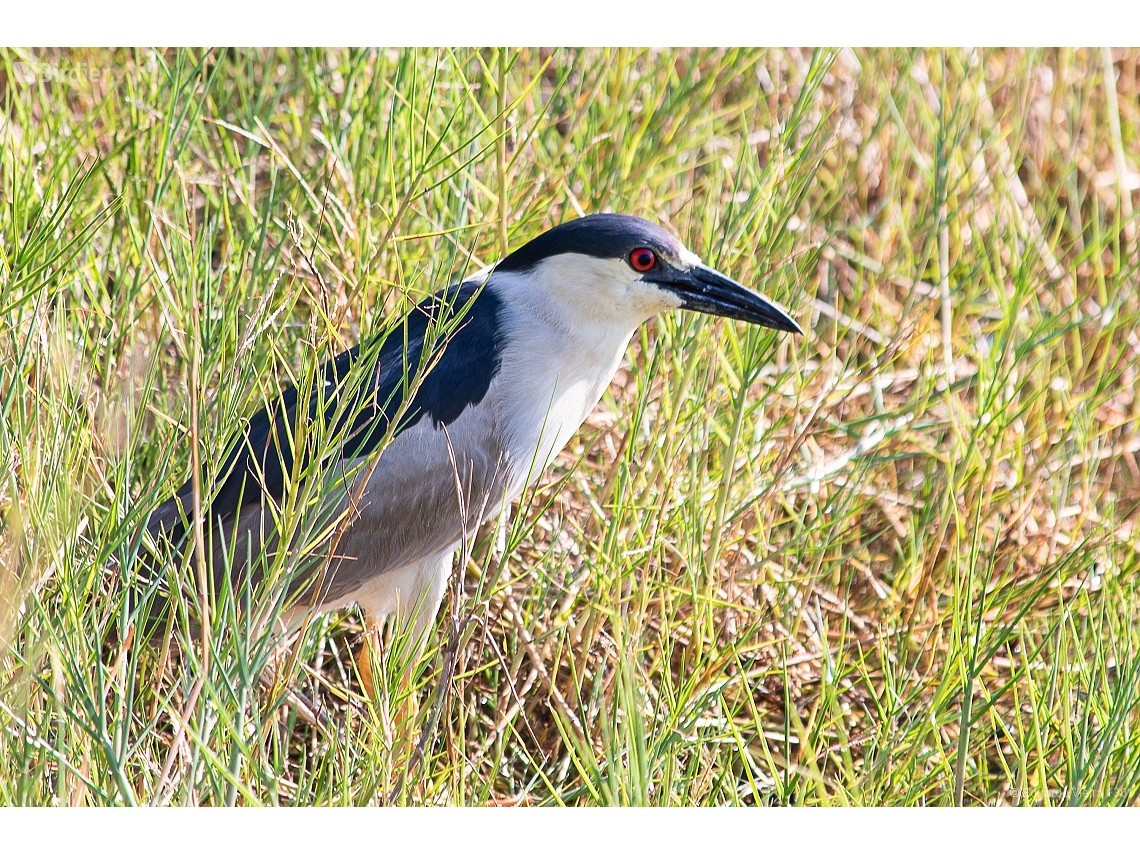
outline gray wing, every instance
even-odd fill
[[[347,497],[334,509],[337,516],[344,513],[344,530],[324,577],[317,603],[332,603],[349,599],[362,585],[379,575],[416,564],[457,546],[465,534],[473,535],[480,525],[498,512],[511,480],[511,469],[496,428],[493,408],[470,408],[448,426],[436,426],[428,416],[401,432],[381,454],[355,508]],[[293,586],[294,592],[302,592],[298,603],[311,596],[312,570]],[[347,491],[354,496],[365,469]],[[446,443],[449,436],[455,456],[454,465]]]
[[[417,305],[391,333],[374,339],[364,350],[355,346],[322,364],[315,387],[305,403],[297,388],[289,384],[276,401],[254,414],[234,440],[217,483],[207,489],[205,515],[208,528],[220,522],[224,529],[254,513],[261,517],[259,506],[267,500],[282,502],[296,454],[307,460],[309,449],[293,449],[293,437],[299,435],[301,423],[323,421],[342,439],[338,464],[373,453],[404,404],[405,394],[420,367],[430,323],[454,323],[455,328],[439,346],[438,359],[421,381],[395,433],[399,434],[425,415],[436,426],[450,424],[482,399],[499,368],[502,348],[499,298],[473,280],[445,289]],[[177,546],[187,535],[187,522],[191,514],[192,479],[188,479],[173,497],[152,512],[146,525],[154,540]],[[354,365],[365,369],[353,374]]]
[[[370,480],[357,534],[341,539],[339,554],[352,545],[352,560],[339,561],[333,574],[336,589],[358,584],[353,580],[397,567],[403,556],[417,554],[423,545],[461,536],[458,502],[442,428],[459,424],[483,398],[498,369],[503,342],[499,322],[500,302],[493,292],[472,281],[445,290],[418,305],[390,335],[373,342],[368,357],[355,347],[322,365],[319,383],[332,392],[322,398],[312,395],[305,415],[310,421],[324,419],[346,435],[331,479],[374,451],[403,402],[410,372],[414,374],[433,318],[456,322],[433,368],[423,378],[396,437]],[[207,539],[214,544],[213,569],[216,581],[222,584],[226,566],[232,568],[236,583],[249,560],[278,541],[266,503],[281,503],[295,454],[291,439],[298,429],[302,407],[298,390],[290,385],[273,404],[255,414],[233,444],[219,481],[205,491]],[[144,578],[149,579],[161,558],[178,548],[187,536],[192,482],[189,478],[173,497],[152,512],[146,524],[156,551],[144,557]],[[492,493],[497,452],[489,435],[448,427],[462,435],[472,492],[484,496]],[[355,380],[351,368],[365,358],[374,366]],[[256,583],[266,563],[257,561],[250,574]],[[388,519],[404,521],[390,530]]]

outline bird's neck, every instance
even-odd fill
[[[611,381],[638,321],[604,312],[585,317],[554,295],[539,288],[504,287],[493,279],[490,284],[502,301],[505,325],[510,332],[502,363],[502,388],[509,391],[509,399],[504,399],[501,422],[505,443],[522,476],[530,472],[533,479],[549,464],[592,410]],[[523,483],[520,476],[510,492],[516,496]]]

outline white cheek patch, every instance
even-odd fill
[[[672,309],[681,308],[683,304],[681,297],[672,291],[661,288],[655,285],[649,285],[653,292],[655,301],[659,302],[661,311]]]
[[[574,253],[566,253],[544,259],[527,273],[512,272],[495,274],[494,281],[503,294],[530,306],[528,311],[541,315],[557,318],[559,323],[573,326],[584,324],[595,326],[613,324],[630,329],[656,315],[681,306],[683,301],[676,293],[644,280],[642,274],[632,269],[624,259],[602,259]],[[683,250],[682,260],[686,263],[698,257]]]
[[[687,267],[694,267],[702,264],[701,259],[694,253],[684,248],[682,248],[679,254],[680,259]]]

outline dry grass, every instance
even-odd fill
[[[1140,185],[1140,52],[1064,51],[487,51],[76,52],[33,55],[58,67],[110,69],[104,80],[25,84],[16,76],[24,51],[0,55],[0,339],[5,352],[0,383],[0,801],[7,803],[370,803],[397,795],[405,803],[704,804],[1134,804],[1140,797],[1140,619],[1135,524],[1140,498],[1135,386],[1140,357],[1135,198]],[[429,716],[442,658],[438,650],[417,667],[411,703],[388,668],[381,701],[363,698],[351,656],[362,636],[354,613],[318,620],[284,658],[216,593],[208,661],[177,627],[169,650],[119,642],[138,520],[189,471],[189,432],[215,468],[239,419],[277,389],[426,291],[577,212],[610,208],[665,221],[707,260],[789,305],[810,333],[798,340],[695,317],[667,317],[642,332],[603,403],[514,517],[502,554],[489,536],[477,542],[453,616],[468,620],[439,722],[409,775],[409,758]],[[199,423],[189,424],[191,394],[203,402]]]

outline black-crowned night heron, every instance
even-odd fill
[[[320,419],[341,431],[332,462],[351,475],[337,499],[342,529],[331,556],[291,584],[295,598],[284,614],[287,622],[357,602],[371,626],[390,615],[420,643],[438,611],[459,545],[536,480],[584,421],[609,384],[637,326],[669,309],[689,309],[796,333],[801,327],[778,305],[708,267],[663,228],[633,216],[599,214],[567,222],[530,241],[483,274],[446,289],[418,305],[384,338],[342,353],[323,366],[311,391],[288,386],[274,404],[254,415],[236,441],[217,481],[200,487],[207,560],[217,586],[228,571],[235,580],[252,559],[279,543],[270,509],[281,506],[296,460],[295,439]],[[147,527],[154,541],[174,546],[191,530],[193,483],[189,481],[152,514]],[[452,319],[456,325],[433,346],[431,331]],[[378,460],[374,452],[388,439]]]

